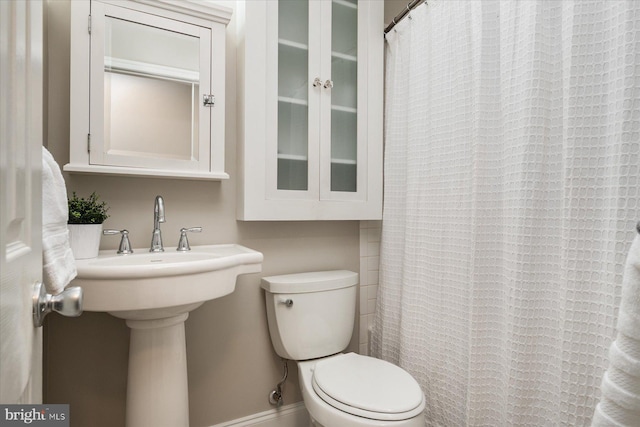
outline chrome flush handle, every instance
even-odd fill
[[[289,299],[282,299],[278,302],[282,304],[289,308],[293,306],[294,303],[292,299],[288,298]]]

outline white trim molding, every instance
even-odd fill
[[[310,419],[303,402],[296,403],[254,414],[245,417],[211,426],[209,427],[305,427],[310,425]]]
[[[233,9],[215,3],[209,0],[182,0],[178,1],[174,0],[132,0],[138,3],[154,6],[158,6],[158,3],[162,3],[161,8],[203,19],[221,23],[227,25],[230,21]]]

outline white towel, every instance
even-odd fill
[[[609,360],[610,365],[603,378],[601,388],[602,395],[601,400],[596,407],[592,423],[592,427],[617,426],[640,427],[640,235],[636,235],[627,258],[623,279],[621,303],[617,325],[617,334],[616,339],[610,347]]]
[[[42,216],[43,264],[43,280],[48,293],[55,295],[61,292],[77,274],[75,262],[69,243],[69,234],[67,226],[68,216],[68,204],[65,183],[58,165],[49,151],[43,146],[43,167],[42,176],[43,180],[42,195],[43,199]]]

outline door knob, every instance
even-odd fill
[[[33,306],[33,319],[34,327],[39,327],[43,325],[44,319],[49,312],[57,312],[62,315],[68,317],[76,317],[81,315],[83,311],[82,308],[83,292],[81,287],[73,287],[67,288],[58,295],[52,295],[47,293],[44,285],[40,282],[36,282],[33,288],[32,300]]]

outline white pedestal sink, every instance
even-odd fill
[[[190,312],[209,300],[222,297],[234,292],[237,275],[260,272],[263,258],[261,253],[239,245],[227,245],[193,246],[189,252],[174,252],[149,253],[144,249],[139,249],[128,255],[118,255],[113,251],[101,251],[97,258],[77,261],[78,277],[72,282],[76,286],[82,286],[84,294],[83,309],[87,311],[107,312],[126,321],[131,330],[130,340],[126,419],[126,427],[140,427],[147,426],[188,427],[188,390],[184,322]]]

